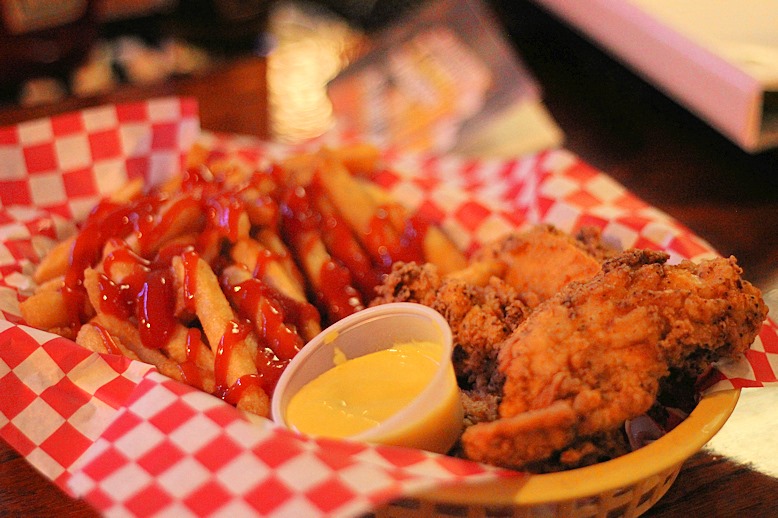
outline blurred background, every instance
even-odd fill
[[[506,26],[496,15],[496,4],[485,1],[424,0],[374,1],[332,0],[283,1],[257,0],[163,0],[133,1],[111,0],[71,0],[54,3],[32,0],[3,0],[0,40],[0,123],[12,122],[1,110],[25,109],[26,117],[95,104],[163,94],[192,95],[199,99],[204,129],[247,133],[287,143],[318,137],[333,128],[337,114],[342,115],[350,130],[414,150],[457,151],[472,154],[513,155],[558,145],[563,135],[541,104],[538,85],[508,41]],[[210,110],[215,94],[240,98],[239,113]],[[328,91],[329,83],[361,56],[361,72],[340,82],[337,92]],[[507,130],[518,137],[497,146],[493,133]],[[253,109],[255,122],[242,122]],[[196,80],[207,76],[207,85]]]
[[[0,14],[0,108],[29,107],[61,102],[72,97],[89,98],[117,91],[129,85],[150,87],[185,77],[207,74],[227,62],[250,56],[277,56],[293,73],[286,79],[297,83],[286,89],[305,88],[298,76],[304,71],[309,75],[334,75],[348,59],[348,54],[361,33],[386,24],[412,2],[375,2],[323,0],[319,2],[289,2],[265,0],[66,0],[55,2],[36,0],[2,0]],[[308,134],[322,130],[313,126]],[[255,95],[265,95],[263,89]]]

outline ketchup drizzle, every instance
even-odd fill
[[[178,192],[150,191],[122,205],[105,199],[89,213],[72,245],[62,291],[68,311],[68,321],[74,333],[92,317],[84,284],[84,271],[102,262],[97,278],[99,311],[136,325],[144,348],[164,349],[179,325],[172,259],[179,256],[183,264],[183,310],[187,317],[196,315],[197,268],[200,259],[206,260],[217,276],[229,262],[229,247],[243,237],[242,221],[278,232],[293,254],[291,258],[268,251],[258,254],[254,277],[235,286],[225,286],[236,316],[229,324],[214,352],[214,394],[235,404],[245,392],[255,386],[271,394],[286,365],[305,344],[300,331],[310,322],[322,323],[319,309],[326,317],[326,325],[364,308],[364,302],[374,295],[374,288],[395,261],[423,261],[422,243],[427,227],[423,220],[411,219],[399,234],[391,225],[389,210],[378,211],[365,235],[355,234],[326,198],[317,174],[309,186],[286,187],[285,170],[275,164],[267,171],[257,171],[247,183],[229,188],[226,180],[205,167],[186,169]],[[321,238],[331,256],[319,273],[321,290],[309,294],[319,306],[291,299],[261,280],[271,262],[293,260],[299,263],[310,250],[312,237]],[[211,347],[194,320],[186,335],[187,359],[178,366],[185,381],[202,389],[204,380],[200,351]],[[236,345],[255,329],[259,344],[254,362],[258,371],[228,383],[228,370]],[[196,228],[160,247],[160,243],[178,229],[180,213],[199,213]],[[108,351],[118,354],[122,352],[106,329],[95,324]]]
[[[267,344],[277,357],[283,360],[291,360],[304,345],[296,329],[289,327],[286,323],[286,312],[282,305],[276,298],[276,291],[256,278],[251,278],[232,288],[233,300],[238,311],[241,316],[254,322],[259,334],[260,341]]]
[[[363,237],[366,243],[366,248],[373,252],[374,259],[378,260],[383,272],[388,273],[393,263],[398,261],[407,262],[423,262],[424,257],[421,245],[423,234],[414,224],[413,219],[409,219],[404,229],[399,235],[393,226],[389,217],[389,210],[381,209],[371,219],[369,231]]]
[[[98,332],[105,347],[108,352],[112,354],[120,355],[124,354],[116,343],[114,339],[106,329],[102,326],[98,324],[93,322],[92,325]]]
[[[242,201],[237,196],[225,195],[207,199],[206,205],[209,225],[225,237],[232,243],[236,242],[240,236],[239,231],[239,224],[242,216],[246,214],[246,210]]]
[[[214,374],[216,385],[216,394],[223,398],[226,396],[229,386],[227,381],[229,364],[236,344],[247,337],[251,328],[244,322],[240,322],[235,320],[231,320],[224,331],[216,350],[214,362]]]
[[[189,384],[203,389],[204,387],[202,371],[198,365],[198,361],[200,356],[200,352],[205,346],[201,339],[201,331],[197,328],[191,328],[187,331],[186,342],[186,352],[187,358],[185,362],[179,364],[179,368],[185,381]]]
[[[307,188],[298,186],[290,191],[285,198],[282,206],[283,226],[284,233],[288,240],[297,254],[302,257],[310,253],[312,242],[313,231],[322,227],[322,216],[315,208],[315,196],[321,196],[314,185]],[[364,308],[362,296],[352,285],[351,272],[340,263],[334,260],[329,260],[324,263],[319,273],[321,286],[316,296],[320,304],[325,311],[331,323],[341,319],[359,310]]]
[[[381,275],[372,265],[370,259],[356,241],[348,225],[338,215],[332,214],[327,216],[322,227],[322,237],[327,247],[335,258],[344,264],[350,272],[355,283],[364,299],[370,299],[375,293],[374,291],[380,280]]]
[[[137,315],[138,327],[143,345],[152,349],[159,349],[165,347],[176,328],[177,320],[174,314],[175,302],[175,291],[172,274],[168,269],[160,269],[151,271],[138,294]]]
[[[183,292],[183,297],[186,310],[193,314],[196,312],[196,302],[195,297],[196,293],[197,271],[197,267],[199,256],[196,252],[191,250],[183,253],[181,257],[184,269]]]

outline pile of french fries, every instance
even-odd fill
[[[21,303],[22,316],[28,325],[68,337],[94,352],[119,354],[154,365],[163,374],[202,389],[252,413],[268,417],[270,397],[281,372],[302,346],[324,327],[365,307],[374,296],[373,289],[396,261],[432,262],[444,272],[462,269],[466,259],[440,228],[411,214],[368,179],[380,164],[378,151],[370,145],[359,144],[293,155],[261,171],[250,170],[228,157],[213,158],[205,148],[193,147],[183,174],[161,185],[148,187],[136,180],[98,204],[74,236],[56,245],[40,262],[34,274],[36,292]]]

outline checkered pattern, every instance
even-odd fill
[[[434,214],[442,214],[443,225],[469,249],[524,224],[550,223],[567,232],[572,232],[585,226],[599,227],[608,239],[616,240],[620,246],[659,249],[667,251],[675,261],[685,258],[696,260],[715,255],[713,248],[666,214],[644,203],[615,181],[564,150],[553,150],[514,160],[480,161],[451,157],[408,155],[397,157],[393,162],[394,170],[383,172],[375,179],[406,203],[413,205],[424,203],[424,210]]]
[[[197,131],[196,108],[190,100],[164,99],[145,103],[103,108],[0,130],[0,309],[7,321],[0,321],[0,393],[15,396],[0,399],[0,434],[50,479],[110,515],[241,515],[259,513],[281,516],[358,515],[392,498],[436,484],[487,479],[509,474],[450,458],[416,451],[305,439],[274,427],[267,420],[252,420],[219,400],[168,379],[140,363],[89,353],[69,341],[19,325],[18,303],[32,287],[29,277],[32,267],[52,243],[66,236],[98,197],[117,188],[127,179],[145,173],[152,182],[173,173]],[[375,179],[409,207],[441,223],[463,249],[470,250],[515,228],[539,222],[552,223],[567,231],[594,224],[623,246],[643,246],[668,250],[675,260],[715,255],[711,247],[671,218],[634,197],[621,186],[566,151],[554,150],[514,160],[494,161],[403,154],[387,149],[383,157],[388,166]],[[714,389],[760,385],[778,382],[778,330],[770,320],[744,360],[720,369]],[[236,156],[249,167],[258,167],[290,151],[249,137],[203,133],[197,139],[215,155]]]
[[[80,471],[70,479],[69,487],[89,501],[106,503],[101,509],[109,515],[243,516],[257,514],[271,516],[353,516],[365,513],[389,496],[423,489],[441,481],[449,482],[466,479],[473,482],[518,474],[488,468],[468,462],[415,450],[384,447],[330,440],[312,440],[276,427],[268,420],[248,421],[246,415],[214,398],[151,372],[138,386],[132,398],[84,459]]]
[[[0,128],[0,302],[0,312],[5,319],[20,322],[18,300],[29,288],[28,276],[32,267],[54,244],[74,231],[76,222],[81,221],[101,197],[115,191],[134,178],[144,178],[151,183],[156,183],[178,172],[186,153],[200,133],[196,100],[170,97],[141,102],[104,106]]]
[[[117,356],[99,356],[77,346],[66,339],[23,326],[0,320],[0,391],[3,395],[0,411],[0,436],[23,455],[45,475],[56,482],[62,483],[66,480],[76,459],[86,451],[115,417],[116,411],[125,401],[149,366]]]
[[[159,180],[179,170],[183,153],[189,148],[199,132],[196,103],[193,99],[162,98],[154,100],[115,106],[110,105],[22,123],[16,126],[0,128],[0,207],[31,206],[46,210],[70,219],[80,220],[100,197],[112,192],[132,178],[145,177],[152,181]]]
[[[6,321],[21,322],[18,303],[32,288],[30,278],[35,264],[54,244],[75,232],[76,227],[72,221],[40,209],[29,207],[16,206],[5,209],[0,207],[0,314]]]

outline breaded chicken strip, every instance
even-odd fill
[[[469,276],[441,276],[435,266],[430,264],[397,263],[385,280],[377,289],[378,297],[373,301],[373,305],[391,302],[414,302],[426,305],[440,312],[451,326],[454,344],[454,368],[462,388],[496,392],[501,388],[502,378],[497,371],[497,357],[500,344],[507,338],[525,317],[527,309],[510,286],[505,285],[499,278],[491,276],[482,285],[465,281]],[[480,273],[476,276],[481,279]]]
[[[496,417],[504,377],[497,369],[497,356],[502,343],[530,312],[531,306],[535,306],[572,280],[581,280],[591,277],[599,270],[602,259],[615,250],[602,241],[599,229],[583,229],[575,239],[549,225],[541,225],[521,233],[512,233],[491,243],[476,253],[466,268],[443,276],[434,266],[398,263],[378,288],[373,305],[391,302],[416,302],[432,307],[444,315],[452,328],[454,340],[454,365],[465,401],[467,425]]]
[[[471,264],[498,260],[505,264],[505,271],[501,277],[508,284],[515,288],[524,301],[532,308],[554,295],[570,282],[587,280],[600,271],[602,260],[616,251],[602,241],[599,231],[592,229],[584,229],[579,234],[579,240],[550,225],[538,225],[525,232],[511,234],[485,246],[476,252],[471,259]]]
[[[497,421],[470,426],[461,438],[465,454],[471,459],[512,468],[523,468],[546,459],[581,439],[621,428],[625,421],[647,412],[656,399],[661,380],[673,368],[697,373],[711,361],[741,355],[754,341],[768,312],[758,289],[741,278],[741,271],[734,258],[703,261],[699,265],[686,261],[677,265],[666,265],[667,254],[633,249],[605,262],[600,273],[587,282],[573,282],[534,311],[505,343],[500,353],[499,370],[506,376]]]

